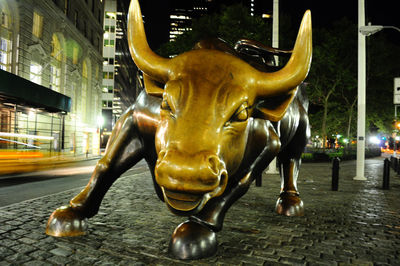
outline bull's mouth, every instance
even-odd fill
[[[191,211],[198,207],[202,201],[203,199],[203,195],[190,194],[182,192],[176,192],[168,190],[164,188],[163,189],[164,197],[168,205],[174,209],[182,212],[186,212]]]
[[[164,199],[167,205],[172,212],[179,215],[191,215],[196,213],[200,211],[210,199],[216,197],[220,196],[224,192],[228,182],[228,178],[226,170],[223,170],[220,176],[221,180],[220,184],[217,188],[212,191],[206,193],[200,194],[190,193],[182,191],[175,191],[169,190],[164,187],[161,187],[162,191],[163,191]]]

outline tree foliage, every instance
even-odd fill
[[[357,91],[357,42],[356,27],[347,20],[344,19],[333,24],[332,29],[315,29],[313,32],[314,43],[313,52],[313,60],[309,76],[307,80],[309,84],[308,89],[309,98],[313,108],[310,115],[314,134],[318,134],[325,138],[329,133],[335,135],[340,133],[346,135],[349,120],[354,114],[353,105],[356,95],[353,91]]]

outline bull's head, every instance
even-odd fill
[[[201,210],[208,200],[221,195],[227,186],[229,176],[235,173],[241,163],[245,151],[252,114],[258,102],[269,97],[284,95],[291,99],[297,87],[306,77],[310,67],[312,50],[311,37],[311,16],[309,10],[305,13],[292,55],[286,66],[279,71],[271,73],[260,72],[242,60],[232,55],[217,50],[201,48],[187,52],[170,59],[160,57],[149,48],[144,30],[140,8],[137,0],[132,0],[129,11],[128,38],[131,55],[137,65],[144,73],[147,94],[163,98],[160,109],[160,120],[155,138],[158,159],[155,169],[156,180],[164,194],[164,198],[170,209],[176,213],[187,214]],[[277,121],[281,119],[291,100],[287,100],[274,110],[262,109],[261,111],[271,120]]]

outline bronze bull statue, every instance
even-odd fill
[[[173,233],[169,249],[172,254],[181,259],[196,259],[213,255],[217,249],[216,232],[221,231],[225,214],[232,204],[244,195],[255,178],[259,176],[272,160],[277,156],[281,177],[281,191],[275,210],[280,214],[290,216],[304,215],[303,203],[299,196],[296,183],[300,164],[300,158],[310,133],[307,112],[306,101],[298,87],[306,77],[310,67],[312,54],[311,15],[309,11],[305,13],[291,57],[285,67],[278,71],[268,73],[259,70],[232,53],[206,42],[200,42],[195,49],[169,59],[158,56],[149,47],[145,35],[140,7],[137,0],[132,0],[129,10],[128,37],[131,54],[136,64],[143,72],[146,92],[142,92],[133,106],[128,109],[116,124],[108,143],[104,157],[99,160],[87,186],[65,206],[54,211],[48,221],[46,233],[53,236],[75,236],[84,234],[87,226],[86,219],[95,215],[105,194],[116,179],[142,159],[147,161],[158,197],[167,204],[168,208],[175,214],[189,216],[188,220],[177,227]]]

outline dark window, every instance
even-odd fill
[[[74,24],[77,28],[78,26],[78,11],[75,11],[74,16]]]
[[[87,37],[87,24],[85,20],[83,23],[83,32],[85,37]]]

